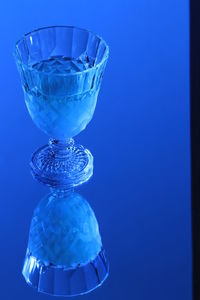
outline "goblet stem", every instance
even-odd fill
[[[49,145],[55,153],[56,154],[62,154],[63,152],[63,155],[66,151],[68,149],[74,145],[74,140],[71,138],[64,140],[59,140],[51,138],[49,140]]]
[[[72,187],[64,189],[50,188],[50,192],[55,196],[55,195],[59,198],[61,198],[66,197],[74,192],[74,188],[70,188]]]

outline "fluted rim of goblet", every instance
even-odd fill
[[[20,42],[21,42],[28,36],[36,32],[47,29],[54,28],[69,28],[81,30],[87,32],[100,39],[104,44],[106,48],[105,52],[100,62],[94,66],[82,71],[78,71],[71,74],[70,73],[62,74],[54,74],[57,76],[66,77],[70,77],[79,75],[90,72],[97,69],[106,62],[109,56],[109,47],[105,40],[102,37],[91,31],[80,27],[68,25],[52,25],[54,26],[49,26],[41,27],[26,33],[19,39],[17,41],[15,44],[14,51],[13,55],[14,55],[16,61],[22,66],[26,69],[31,70],[38,73],[42,73],[48,75],[49,73],[47,72],[34,69],[33,67],[23,62],[23,61],[20,56],[20,54],[18,50],[18,46]]]

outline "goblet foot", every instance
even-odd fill
[[[32,174],[35,179],[44,184],[51,187],[59,189],[64,189],[74,187],[79,185],[89,180],[93,173],[93,157],[89,150],[85,149],[83,146],[76,144],[72,138],[66,141],[59,141],[54,139],[50,139],[49,144],[39,149],[33,154],[30,165]]]

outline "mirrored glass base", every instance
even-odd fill
[[[89,180],[93,173],[93,157],[89,150],[78,144],[77,145],[72,138],[65,141],[61,141],[53,139],[49,139],[49,144],[39,149],[33,154],[30,165],[31,167],[31,172],[34,178],[40,182],[52,188],[61,189],[68,189],[80,185]]]
[[[104,249],[102,249],[96,258],[92,261],[86,264],[79,265],[75,268],[68,268],[60,267],[52,265],[46,266],[34,257],[31,254],[28,249],[26,255],[22,273],[26,281],[31,287],[36,288],[40,292],[56,296],[74,296],[83,294],[87,293],[100,286],[104,282],[108,275],[109,269],[108,262],[106,258]]]

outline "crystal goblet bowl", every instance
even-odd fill
[[[17,42],[15,50],[16,62],[21,76],[25,99],[26,104],[31,117],[36,125],[44,132],[51,137],[60,140],[65,140],[74,136],[81,132],[91,120],[95,109],[98,94],[103,73],[108,57],[108,47],[104,40],[96,35],[86,30],[67,26],[58,26],[39,29],[27,34]]]

